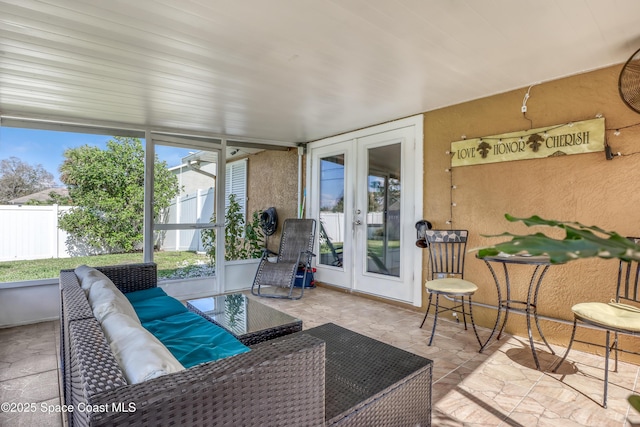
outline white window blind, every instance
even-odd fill
[[[225,211],[228,207],[229,203],[229,194],[236,194],[236,199],[241,207],[241,211],[246,222],[246,203],[247,195],[246,197],[247,177],[247,159],[244,159],[226,164],[225,189]]]

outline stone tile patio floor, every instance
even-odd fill
[[[307,290],[303,299],[297,301],[266,299],[260,301],[302,319],[304,329],[331,322],[428,358],[434,361],[433,380],[433,426],[628,426],[640,422],[640,415],[628,406],[626,398],[633,391],[640,392],[639,378],[640,366],[621,362],[618,372],[610,374],[609,402],[607,410],[600,407],[604,358],[573,350],[560,373],[552,374],[548,369],[557,358],[547,352],[539,351],[543,370],[535,371],[527,339],[507,336],[494,343],[482,354],[478,353],[478,345],[471,330],[465,332],[461,324],[446,320],[439,324],[434,346],[426,346],[431,324],[429,318],[423,329],[418,328],[424,314],[403,308],[324,288]],[[56,320],[27,326],[0,329],[0,402],[21,403],[36,403],[37,412],[20,414],[0,411],[0,426],[63,426],[60,413],[46,413],[41,409],[60,403],[58,370],[59,340],[59,325]],[[490,332],[480,329],[483,338]],[[564,349],[557,347],[556,352],[563,354]]]

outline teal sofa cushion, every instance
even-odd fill
[[[148,289],[126,293],[125,295],[132,304],[144,300],[160,296],[167,296],[166,292],[162,288],[158,287],[154,287]]]
[[[144,327],[163,343],[182,365],[187,368],[203,363],[231,356],[250,351],[249,347],[245,346],[235,337],[224,329],[208,321],[202,317],[192,312],[187,311],[178,314],[146,322],[142,322]]]
[[[162,296],[156,296],[151,298],[138,300],[134,302],[130,300],[139,319],[143,325],[147,322],[158,319],[161,319],[189,311],[181,302],[174,298],[166,295]]]
[[[161,342],[184,367],[188,368],[203,363],[250,351],[249,347],[242,344],[239,340],[226,330],[189,311],[180,301],[167,295],[160,287],[147,289],[124,294],[134,308],[142,325]]]

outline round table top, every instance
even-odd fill
[[[544,256],[521,255],[514,255],[501,253],[501,254],[493,256],[486,256],[479,259],[481,259],[490,262],[495,262],[508,263],[519,264],[542,265],[550,265],[551,263],[549,256],[543,255]]]

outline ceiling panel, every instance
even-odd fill
[[[0,0],[0,115],[111,125],[296,143],[313,140],[541,82],[624,62],[640,45],[640,3],[636,0],[540,0],[534,1],[494,0],[141,0]]]

